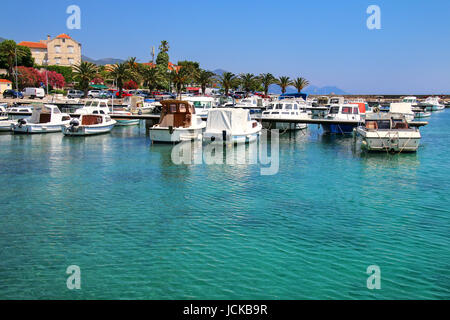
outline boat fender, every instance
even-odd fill
[[[227,132],[228,131],[224,130],[223,129],[222,134],[223,141],[227,141]]]
[[[173,134],[174,130],[173,126],[169,126],[169,133],[172,134]]]
[[[211,141],[214,142],[216,138],[215,136],[211,136]]]
[[[77,119],[73,119],[70,121],[70,125],[73,126],[79,126],[80,124],[79,120]]]

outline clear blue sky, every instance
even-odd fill
[[[170,45],[170,58],[173,63],[185,59],[199,61],[202,67],[208,69],[223,69],[237,73],[248,72],[256,74],[270,72],[277,76],[306,77],[313,84],[319,86],[332,85],[352,93],[450,93],[450,0],[382,0],[304,1],[300,0],[218,1],[163,1],[49,0],[38,1],[9,1],[2,4],[2,10],[0,36],[18,41],[45,39],[47,34],[54,36],[61,33],[68,33],[83,45],[83,54],[92,58],[125,58],[136,56],[140,62],[150,61],[150,46],[158,47],[160,40],[168,40]],[[66,25],[66,9],[71,3],[81,7],[81,30],[67,30]],[[368,30],[366,26],[366,9],[371,3],[381,7],[381,30]]]

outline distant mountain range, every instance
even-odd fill
[[[122,59],[112,58],[105,58],[96,60],[83,55],[82,56],[82,60],[85,61],[93,63],[99,65],[116,64],[125,62],[126,61]]]
[[[1,38],[0,36],[0,43],[6,40],[8,39]]]

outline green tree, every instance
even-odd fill
[[[180,96],[183,89],[185,85],[188,81],[190,76],[187,70],[186,70],[182,68],[179,71],[175,70],[171,71],[170,75],[170,79],[173,84],[174,84],[177,94],[177,96]]]
[[[243,89],[246,93],[247,96],[249,92],[254,91],[259,86],[258,79],[256,76],[250,73],[245,73],[247,74],[241,74],[240,77],[240,83]]]
[[[160,52],[168,52],[169,50],[169,45],[168,41],[164,40],[162,40],[160,45],[159,48]]]
[[[73,81],[73,71],[72,67],[55,65],[51,65],[47,66],[39,66],[45,68],[49,71],[54,71],[63,75],[64,78],[66,83],[72,83]]]
[[[287,87],[292,85],[292,83],[289,77],[286,76],[282,76],[278,78],[277,83],[280,87],[283,95],[286,91],[286,89]]]
[[[83,61],[78,65],[74,66],[74,77],[77,82],[78,80],[78,87],[82,90],[84,91],[84,96],[87,97],[87,94],[89,89],[89,85],[90,81],[94,79],[97,74],[97,68],[95,64],[89,62]]]
[[[153,67],[143,65],[140,72],[142,78],[144,82],[144,85],[148,87],[148,88],[151,92],[156,88],[157,88],[160,81],[161,80],[156,68],[151,68]]]
[[[267,97],[269,89],[270,85],[275,84],[276,82],[276,78],[270,73],[264,73],[266,74],[261,74],[259,77],[261,84],[263,88],[264,93]]]
[[[222,88],[223,88],[225,95],[228,95],[230,88],[233,88],[236,83],[237,77],[236,79],[236,75],[230,72],[224,72],[220,77],[219,75],[218,81]]]
[[[119,98],[122,98],[122,95],[124,83],[132,78],[132,73],[129,67],[129,63],[124,62],[124,63],[115,64],[112,69],[110,73],[110,76],[116,80],[116,83],[119,90]]]
[[[186,71],[184,71],[188,77],[187,82],[191,84],[195,83],[197,79],[201,69],[200,70],[200,65],[198,62],[190,61],[178,61],[178,66],[179,66]]]
[[[214,78],[214,73],[210,71],[200,69],[200,70],[197,76],[197,83],[200,85],[202,90],[202,94],[205,94],[207,85],[208,86],[213,84]]]
[[[33,67],[34,63],[34,59],[32,57],[30,49],[27,47],[22,46],[18,46],[15,41],[11,40],[4,40],[0,45],[0,68],[7,69],[8,73],[8,78],[13,81],[15,80],[13,76],[16,62],[16,53],[17,55],[17,66]]]
[[[292,83],[293,86],[297,89],[298,93],[301,93],[302,90],[309,85],[309,81],[304,78],[300,77],[298,78],[296,78]]]
[[[169,56],[167,52],[168,52],[169,46],[167,41],[163,40],[161,43],[160,48],[159,46],[160,51],[157,56],[156,61],[156,67],[158,75],[159,82],[157,87],[160,89],[168,89],[170,85],[170,81],[171,77],[169,73],[168,67],[169,63]]]

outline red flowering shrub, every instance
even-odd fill
[[[48,71],[44,70],[41,72],[33,68],[29,67],[18,66],[18,82],[21,89],[28,87],[41,87],[41,84],[46,85],[47,83],[47,77],[48,79],[48,83],[50,87],[57,88],[64,88],[65,84],[65,79],[61,74],[54,71]]]
[[[129,90],[133,89],[137,89],[138,87],[137,83],[132,80],[129,81],[124,83],[124,89]]]

